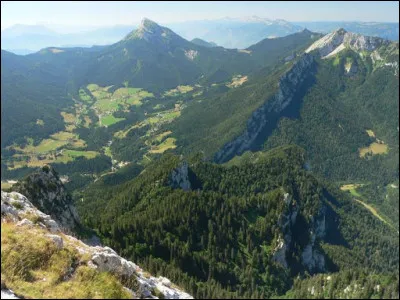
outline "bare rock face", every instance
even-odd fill
[[[266,99],[265,103],[255,111],[247,122],[247,128],[244,133],[225,145],[221,150],[216,153],[214,160],[219,163],[225,162],[235,155],[239,155],[248,150],[249,150],[261,132],[268,126],[270,116],[278,114],[282,111],[293,101],[296,91],[307,78],[314,62],[313,56],[304,53],[297,62],[293,64],[292,68],[279,79],[279,88],[275,95],[270,99]]]
[[[302,262],[305,267],[312,273],[325,271],[325,258],[318,248],[316,243],[317,239],[324,239],[326,232],[326,207],[322,206],[317,216],[311,218],[311,223],[310,230],[309,234],[310,238],[309,242],[304,249],[302,253]]]
[[[348,62],[350,63],[346,63],[345,68],[345,75],[349,76],[353,76],[357,73],[358,69],[358,67],[356,63],[354,62]]]
[[[297,218],[300,211],[300,207],[288,193],[285,193],[283,199],[285,203],[285,209],[278,221],[278,225],[280,229],[281,233],[277,241],[277,245],[274,250],[272,260],[278,263],[285,268],[289,268],[290,266],[288,259],[292,253],[298,250],[293,247],[294,243],[297,238],[293,231],[296,226],[302,226],[297,222]],[[309,234],[307,244],[300,249],[301,263],[303,265],[304,269],[311,273],[322,272],[326,271],[325,262],[325,256],[319,249],[318,242],[324,238],[326,234],[326,208],[323,204],[319,210],[318,214],[314,217],[312,216],[308,226]]]
[[[182,164],[172,171],[170,178],[170,186],[174,188],[180,188],[186,191],[191,190],[191,183],[189,179],[189,167],[187,162],[183,162]]]
[[[95,266],[97,266],[98,270],[103,272],[105,271],[115,273],[121,276],[132,276],[137,273],[140,269],[138,266],[131,262],[126,260],[119,256],[117,254],[115,251],[108,247],[102,247],[96,246],[98,247],[94,247],[95,251],[92,257],[92,261]]]
[[[19,193],[15,192],[8,193],[1,191],[1,211],[2,215],[6,216],[16,222],[18,226],[32,226],[33,222],[26,219],[27,215],[34,216],[37,221],[37,225],[47,228],[50,232],[55,233],[60,232],[60,228],[57,223],[48,215],[36,209],[30,201],[23,195]]]
[[[278,239],[278,245],[274,250],[274,254],[272,260],[277,262],[285,268],[289,267],[287,260],[287,256],[291,250],[292,242],[292,232],[291,227],[296,223],[296,219],[299,211],[299,207],[292,202],[293,201],[292,196],[285,192],[283,199],[285,203],[285,212],[281,216],[278,222],[278,225],[281,230],[283,237],[281,235]]]
[[[160,26],[156,23],[146,18],[144,18],[138,28],[135,32],[136,37],[143,39],[147,41],[150,41],[156,37],[161,37],[166,35],[164,28]]]
[[[64,186],[58,175],[52,167],[48,166],[44,166],[44,167],[31,174],[26,178],[15,185],[14,189],[31,200],[33,205],[47,214],[51,215],[52,218],[66,230],[73,230],[79,223],[78,215],[75,208],[72,203],[72,198],[66,191]]]
[[[188,59],[193,61],[198,55],[198,51],[194,50],[187,50],[186,52],[185,50],[185,55]]]

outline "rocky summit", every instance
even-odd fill
[[[180,40],[184,41],[184,40],[168,28],[160,26],[160,25],[150,19],[144,18],[141,22],[138,28],[126,36],[124,40],[136,39],[140,39],[150,43],[158,43],[162,41],[167,42],[165,41],[172,40]]]
[[[349,48],[355,51],[372,51],[382,45],[386,45],[390,44],[390,41],[381,38],[369,36],[348,32],[342,28],[341,28],[326,35],[314,43],[308,48],[307,47],[306,53],[310,52],[317,49],[322,57],[325,58],[332,56],[347,48]]]

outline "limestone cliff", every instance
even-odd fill
[[[344,29],[339,29],[324,36],[312,44],[305,52],[308,53],[316,51],[322,59],[326,59],[334,57],[343,50],[348,49],[352,50],[360,55],[363,60],[371,59],[374,69],[381,68],[391,68],[396,76],[398,75],[399,65],[399,60],[398,56],[399,48],[399,43],[372,36],[366,36],[345,31]],[[346,75],[354,75],[357,71],[357,65],[353,63],[349,63],[345,65]]]
[[[310,52],[314,50],[318,50],[321,57],[326,58],[336,54],[345,49],[349,48],[355,51],[372,51],[383,45],[387,45],[391,43],[389,40],[385,40],[381,38],[368,36],[347,32],[343,29],[339,29],[335,31],[326,35],[311,45],[306,51],[306,53]]]
[[[302,269],[307,270],[310,274],[326,271],[325,261],[325,257],[319,248],[318,242],[324,239],[326,232],[326,207],[322,203],[316,216],[310,216],[310,221],[306,224],[300,220],[297,219],[300,211],[299,205],[287,192],[284,196],[285,208],[278,222],[278,225],[281,233],[277,241],[277,245],[274,250],[272,260],[280,264],[285,268],[294,268],[289,261],[295,255],[301,257],[299,262],[302,266]],[[300,236],[298,236],[293,232],[296,227],[302,230],[308,230],[308,234]],[[300,247],[295,247],[294,244],[301,245]]]
[[[295,98],[296,93],[301,86],[309,76],[314,62],[313,56],[304,53],[298,61],[294,63],[290,70],[283,75],[279,81],[279,88],[275,95],[271,99],[267,99],[267,101],[253,113],[247,123],[247,127],[244,133],[225,145],[221,150],[217,152],[214,158],[216,162],[221,163],[227,161],[235,155],[239,155],[248,150],[250,150],[257,138],[266,127],[271,126],[271,119],[276,118]]]
[[[169,185],[174,188],[180,188],[186,191],[191,189],[191,183],[189,177],[189,167],[187,162],[183,162],[183,163],[173,170],[170,177]]]

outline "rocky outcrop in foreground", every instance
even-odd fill
[[[60,178],[55,170],[50,166],[45,166],[40,168],[15,185],[13,186],[13,190],[22,194],[29,198],[33,205],[41,211],[49,215],[62,227],[64,231],[72,231],[79,226],[79,218],[75,208],[72,202],[72,198],[66,190]]]
[[[193,299],[193,297],[179,289],[171,283],[169,279],[162,277],[154,277],[147,273],[134,263],[125,259],[120,256],[112,249],[108,247],[94,246],[89,246],[73,236],[64,233],[58,223],[49,216],[40,211],[22,194],[15,192],[8,193],[1,191],[1,214],[2,224],[11,224],[20,230],[27,230],[33,239],[37,238],[46,239],[52,243],[54,243],[54,247],[60,251],[64,249],[74,252],[80,257],[80,261],[75,265],[70,267],[70,270],[62,277],[65,282],[73,277],[79,265],[83,265],[99,272],[107,272],[114,275],[121,280],[122,283],[133,298],[150,298],[155,299],[160,297],[170,299]],[[6,290],[7,278],[3,278],[2,274],[2,296],[14,296],[11,292]],[[131,283],[128,287],[123,284],[127,282]],[[3,268],[3,256],[2,258],[2,270]],[[25,297],[22,294],[17,296]]]

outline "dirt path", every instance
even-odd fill
[[[356,199],[353,199],[360,203],[369,210],[372,214],[383,222],[391,226],[392,225],[388,223],[384,218],[380,216],[375,208],[367,204],[360,200]]]
[[[377,218],[381,221],[393,228],[394,228],[393,225],[386,221],[378,212],[374,207],[366,203],[361,200],[357,199],[361,197],[362,195],[355,190],[359,187],[363,186],[365,184],[345,184],[347,185],[343,185],[339,188],[343,191],[347,191],[350,192],[353,197],[353,199],[361,204],[367,209]]]

